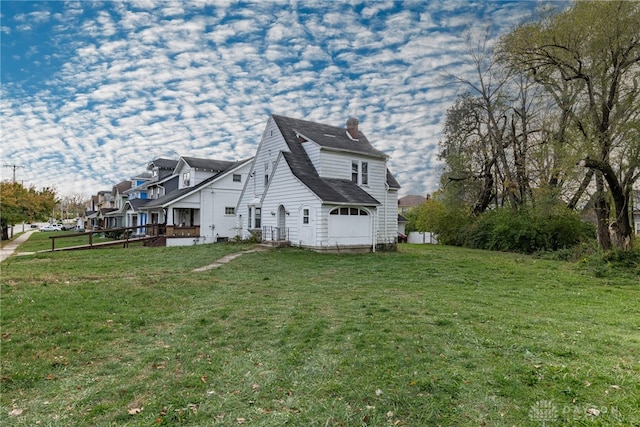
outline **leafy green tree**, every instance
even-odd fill
[[[579,1],[563,12],[517,28],[502,40],[502,49],[513,68],[525,72],[550,93],[556,95],[559,87],[570,85],[572,93],[579,94],[573,102],[572,119],[583,135],[579,148],[581,156],[580,165],[590,170],[595,179],[596,212],[598,216],[598,236],[601,247],[606,250],[614,246],[624,249],[632,248],[632,231],[629,211],[631,191],[640,174],[640,158],[638,132],[640,125],[640,18],[640,2],[615,1],[607,2]],[[610,227],[610,199],[613,203],[613,221]]]
[[[30,222],[47,219],[56,205],[55,193],[52,189],[45,188],[37,191],[34,187],[26,188],[20,183],[4,181],[6,182],[0,182],[0,225],[2,229],[2,240],[9,240],[8,227],[17,224],[24,222]]]

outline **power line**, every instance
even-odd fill
[[[13,183],[17,182],[16,181],[16,169],[19,168],[24,168],[27,166],[23,165],[10,165],[6,164],[2,166],[5,167],[14,169],[13,170]]]

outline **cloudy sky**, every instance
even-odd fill
[[[158,157],[175,158],[186,156],[231,160],[248,158],[254,154],[270,113],[343,126],[349,116],[355,116],[372,144],[390,156],[390,168],[403,188],[400,195],[433,192],[438,186],[437,144],[441,136],[444,114],[460,89],[446,75],[465,76],[472,72],[463,35],[467,31],[490,25],[495,36],[535,16],[540,1],[469,1],[451,0],[387,1],[333,0],[265,1],[195,0],[171,2],[165,0],[113,1],[0,1],[1,7],[1,84],[0,113],[2,179],[12,179],[13,169],[4,165],[16,165],[16,179],[28,186],[55,188],[60,195],[80,194],[88,196],[144,171],[148,162]]]

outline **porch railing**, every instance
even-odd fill
[[[289,241],[289,228],[285,227],[278,227],[266,226],[262,228],[262,239],[266,241]]]
[[[184,226],[166,225],[166,237],[170,238],[171,237],[200,237],[200,226]]]

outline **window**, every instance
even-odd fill
[[[261,226],[261,208],[255,208],[255,228],[260,228]]]
[[[364,185],[368,185],[368,162],[362,162],[361,165],[361,184]]]
[[[368,212],[362,209],[351,207],[352,208],[346,207],[342,207],[340,208],[336,208],[331,211],[330,210],[330,215],[350,216],[365,216],[369,215]]]
[[[303,209],[303,224],[309,224],[309,209]]]
[[[235,215],[235,207],[225,207],[225,215]]]
[[[189,186],[190,184],[190,171],[188,172],[183,173],[183,185],[185,186]]]
[[[233,174],[233,182],[241,182],[241,175],[239,174]]]
[[[368,185],[368,162],[360,161],[352,161],[351,178],[352,182],[361,185]]]
[[[269,176],[270,175],[266,174],[264,176],[264,185],[267,186],[268,182]]]

